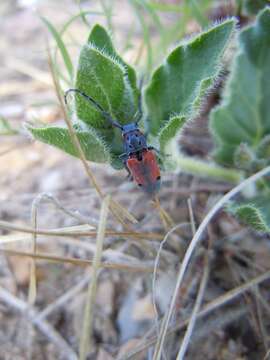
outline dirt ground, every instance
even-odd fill
[[[46,46],[48,37],[51,49],[54,44],[40,18],[45,17],[58,28],[73,15],[79,12],[76,1],[17,1],[8,0],[0,2],[0,98],[0,113],[17,133],[0,137],[0,221],[0,244],[0,360],[38,359],[74,359],[78,353],[84,312],[84,307],[90,271],[89,266],[71,263],[67,259],[92,259],[95,252],[95,236],[68,236],[37,235],[38,253],[58,257],[55,261],[37,260],[37,297],[34,305],[28,305],[28,292],[31,260],[25,256],[5,253],[5,249],[26,252],[31,251],[31,233],[14,231],[10,225],[25,228],[32,227],[32,203],[37,204],[37,228],[49,230],[80,226],[79,230],[96,231],[100,212],[100,200],[88,179],[80,160],[73,158],[50,146],[34,141],[24,128],[24,122],[37,120],[50,124],[56,123],[63,118],[53,86],[48,66]],[[153,204],[128,180],[124,171],[114,171],[109,166],[89,164],[104,192],[110,193],[138,219],[138,223],[131,226],[132,230],[144,234],[139,238],[121,234],[125,229],[110,216],[106,227],[118,233],[105,238],[103,259],[115,265],[112,269],[102,268],[99,274],[89,359],[106,360],[127,358],[127,354],[156,335],[157,318],[162,316],[167,309],[174,286],[178,267],[192,235],[188,202],[190,198],[197,226],[206,213],[222,194],[231,188],[230,184],[213,182],[181,174],[164,174],[159,201],[169,218],[164,224]],[[186,359],[268,359],[269,337],[269,280],[242,295],[230,297],[229,291],[249,281],[268,269],[270,260],[269,237],[256,234],[244,227],[226,213],[222,211],[209,226],[208,233],[192,260],[178,301],[172,326],[179,326],[166,341],[166,359],[175,359],[185,327],[180,325],[191,315],[202,274],[207,267],[208,278],[203,305],[229,296],[230,300],[213,307],[197,322]],[[181,141],[183,150],[189,154],[207,158],[211,144],[207,131],[207,105],[198,122],[201,126],[187,128]],[[116,1],[113,20],[118,44],[125,35],[129,24],[130,9],[127,1]],[[167,240],[160,258],[158,275],[155,285],[155,297],[158,313],[153,305],[152,283],[154,263],[161,240],[174,224],[182,224]],[[72,27],[72,42],[82,44],[87,36],[87,27],[79,20]],[[134,355],[133,359],[152,359],[154,347],[148,346],[145,350]],[[106,24],[105,18],[97,13],[88,17],[90,25],[99,22]],[[76,64],[79,47],[71,44],[69,49]],[[99,1],[87,2],[91,10],[100,11]],[[135,49],[126,53],[127,60],[133,59]],[[219,87],[210,97],[208,102],[215,101]],[[127,267],[121,270],[120,264]]]

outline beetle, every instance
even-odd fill
[[[141,131],[138,126],[138,122],[142,116],[141,101],[139,101],[139,111],[136,113],[134,122],[129,123],[125,125],[121,125],[117,120],[113,119],[111,115],[98,103],[90,96],[78,89],[68,89],[64,95],[66,105],[67,103],[67,97],[69,93],[74,92],[80,95],[93,105],[111,125],[121,130],[123,142],[124,153],[119,156],[119,157],[127,171],[129,179],[135,181],[139,187],[141,187],[148,195],[153,196],[159,191],[161,177],[156,155],[154,151],[158,151],[154,147],[148,146],[146,136]]]

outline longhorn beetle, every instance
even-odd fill
[[[160,171],[154,151],[154,147],[147,145],[146,136],[139,130],[138,123],[142,115],[141,105],[141,101],[139,101],[139,110],[135,117],[135,121],[125,125],[122,125],[117,121],[99,104],[91,97],[78,89],[68,89],[65,94],[65,102],[67,105],[67,97],[69,93],[74,92],[80,95],[93,105],[111,125],[121,130],[123,141],[124,153],[119,156],[127,171],[130,179],[135,181],[139,187],[141,187],[145,192],[151,196],[154,196],[158,191],[160,187]]]

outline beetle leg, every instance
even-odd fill
[[[154,150],[159,157],[161,158],[164,157],[162,158],[166,157],[170,157],[172,155],[162,153],[156,148],[152,146],[149,146],[148,149],[150,150]]]
[[[156,148],[152,146],[150,146],[149,145],[148,150],[154,150],[159,156],[161,154],[159,150]]]
[[[119,158],[122,162],[124,166],[128,173],[127,178],[128,180],[132,181],[133,179],[133,177],[129,169],[126,164],[127,158],[128,160],[128,155],[126,153],[122,153],[124,154],[119,155]]]

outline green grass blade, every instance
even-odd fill
[[[73,80],[73,65],[70,57],[66,47],[60,35],[56,29],[46,18],[42,17],[41,18],[41,19],[44,23],[49,31],[52,35],[60,51],[64,62],[68,73],[71,80],[72,78]]]

